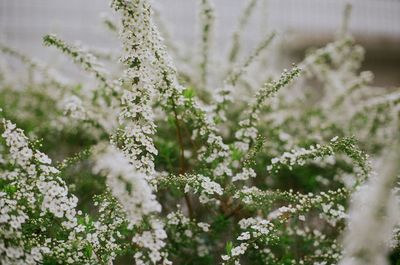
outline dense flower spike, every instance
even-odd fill
[[[150,7],[147,1],[113,1],[112,6],[116,10],[121,12],[122,18],[122,27],[120,35],[124,46],[124,53],[121,60],[127,67],[121,80],[121,86],[123,90],[121,101],[122,109],[119,115],[119,122],[122,127],[118,136],[123,142],[121,147],[138,170],[146,174],[149,179],[155,175],[154,168],[153,156],[158,154],[154,146],[152,137],[155,132],[155,125],[153,119],[153,112],[151,108],[151,98],[155,92],[154,87],[157,83],[154,66],[157,60],[154,54],[151,27]]]
[[[339,265],[378,264],[389,264],[386,257],[389,247],[389,239],[393,234],[393,228],[398,224],[400,215],[399,206],[399,199],[392,188],[400,171],[398,165],[399,155],[393,151],[388,153],[388,157],[385,162],[389,162],[383,171],[381,176],[374,175],[355,193],[350,210],[347,230],[344,241],[344,256]],[[399,145],[395,143],[395,149]],[[372,234],[371,231],[377,232]]]
[[[104,150],[100,150],[96,158],[95,164],[93,169],[96,174],[104,174],[106,177],[106,182],[112,194],[119,202],[127,214],[128,221],[130,222],[131,226],[136,225],[142,221],[143,217],[152,213],[161,211],[161,207],[154,195],[150,186],[147,181],[147,177],[142,173],[138,172],[136,168],[131,165],[122,152],[112,146],[107,146]]]
[[[368,156],[360,150],[355,146],[354,139],[350,138],[338,139],[338,137],[333,137],[328,145],[322,146],[318,144],[307,149],[302,148],[298,150],[293,150],[290,152],[285,152],[282,156],[271,159],[271,165],[267,165],[267,170],[271,172],[271,171],[278,170],[281,166],[285,165],[291,169],[294,165],[302,165],[308,160],[319,160],[326,156],[331,156],[338,152],[343,152],[351,158],[355,164],[359,166],[359,167],[365,178],[368,173],[370,169],[368,161]]]

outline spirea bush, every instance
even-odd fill
[[[152,8],[148,0],[114,0],[110,3],[115,15],[104,18],[105,25],[121,39],[121,48],[107,53],[68,43],[53,34],[43,37],[44,45],[54,47],[71,59],[92,78],[85,82],[66,80],[54,68],[39,62],[1,43],[2,61],[0,72],[1,135],[0,147],[0,264],[312,264],[369,265],[386,264],[389,253],[395,265],[399,251],[399,202],[397,189],[400,91],[395,88],[379,88],[372,85],[373,73],[360,70],[364,51],[347,32],[347,14],[341,31],[334,41],[321,48],[309,50],[301,62],[279,70],[273,62],[280,60],[282,38],[273,32],[263,32],[264,36],[252,50],[247,51],[243,34],[259,3],[255,0],[248,1],[240,17],[225,59],[215,56],[214,34],[216,14],[209,0],[199,0],[199,43],[195,52],[189,53],[171,38],[159,11]],[[21,61],[26,67],[26,73],[13,71],[13,64],[6,64],[4,59]]]

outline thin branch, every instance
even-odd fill
[[[173,104],[173,111],[175,119],[176,131],[177,136],[180,148],[179,171],[180,175],[185,173],[185,168],[184,149],[183,138],[182,136],[181,129],[179,121],[175,104]],[[189,195],[185,192],[185,200],[188,208],[189,216],[192,219],[194,215],[193,209]]]

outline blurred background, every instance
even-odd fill
[[[393,86],[400,84],[400,0],[260,0],[257,7],[257,11],[244,34],[245,41],[248,46],[252,46],[263,36],[263,32],[275,30],[288,37],[285,41],[285,51],[295,62],[300,60],[306,49],[312,46],[321,46],[334,38],[340,28],[345,4],[350,2],[353,8],[349,24],[350,31],[359,43],[366,48],[366,59],[363,68],[375,72],[375,85]],[[107,0],[0,0],[0,41],[43,61],[54,62],[59,60],[59,52],[42,46],[42,36],[48,33],[54,33],[69,42],[77,40],[86,45],[102,50],[118,49],[118,39],[104,27],[101,17],[105,14],[113,15]],[[154,0],[174,40],[192,47],[199,34],[196,24],[198,11],[197,6],[198,0]],[[234,29],[241,12],[248,2],[243,0],[214,0],[217,18],[216,43],[217,50],[224,51]]]

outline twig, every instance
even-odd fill
[[[180,166],[179,173],[184,175],[185,171],[184,150],[184,148],[182,136],[181,129],[177,113],[175,103],[173,106],[173,110],[175,118],[176,131],[179,144],[180,148],[180,157],[179,162]],[[193,210],[189,195],[186,192],[185,194],[185,200],[188,208],[189,216],[192,220],[194,213],[193,215]]]

